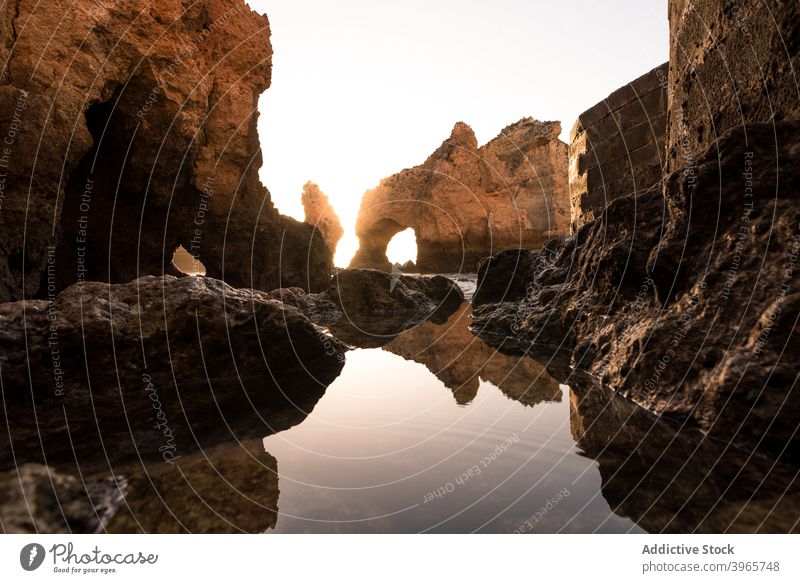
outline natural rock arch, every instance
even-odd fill
[[[552,237],[569,231],[569,202],[567,168],[567,145],[558,139],[561,130],[559,122],[542,122],[526,118],[502,130],[499,136],[480,148],[471,127],[461,122],[456,124],[450,136],[423,164],[382,180],[379,186],[364,195],[356,226],[360,247],[350,266],[389,270],[390,266],[386,254],[386,246],[395,234],[408,228],[415,230],[418,248],[417,266],[421,272],[475,271],[480,259],[504,249],[515,248],[536,248]]]

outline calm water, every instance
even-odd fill
[[[269,435],[255,427],[238,440],[228,440],[184,456],[175,464],[155,463],[117,468],[130,482],[125,507],[107,526],[111,532],[445,532],[606,532],[797,532],[800,519],[798,468],[708,440],[701,433],[664,422],[575,373],[560,383],[531,358],[501,354],[470,333],[471,307],[465,303],[443,323],[425,322],[395,336],[349,337],[348,341],[365,347],[348,352],[343,370],[311,410],[288,409],[287,430]],[[468,289],[475,279],[459,282]]]
[[[555,400],[528,407],[505,396],[497,386],[480,378],[476,397],[468,404],[459,406],[452,391],[422,364],[409,361],[380,348],[350,352],[343,372],[303,424],[264,440],[265,449],[278,459],[280,494],[276,532],[510,532],[521,528],[532,532],[577,531],[623,532],[640,530],[632,521],[615,515],[599,492],[600,478],[596,462],[580,456],[570,432],[568,387],[562,387]]]

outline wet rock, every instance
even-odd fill
[[[798,495],[796,466],[731,446],[676,423],[669,423],[600,387],[585,386],[573,389],[570,399],[570,423],[572,434],[584,456],[597,460],[602,482],[602,492],[614,513],[630,518],[650,533],[797,533],[800,516],[800,499]]]
[[[50,464],[58,460],[82,463],[81,468],[136,455],[147,455],[168,460],[234,436],[263,435],[292,426],[303,419],[342,369],[344,346],[312,323],[296,309],[283,304],[258,291],[236,289],[212,278],[147,277],[127,284],[112,285],[93,283],[69,288],[52,303],[40,300],[0,305],[0,366],[3,372],[3,397],[10,419],[9,431],[17,460],[39,461],[43,448]],[[7,433],[0,440],[1,462],[7,467],[13,463]]]
[[[463,304],[464,298],[463,292],[454,282],[444,276],[408,276],[398,273],[391,274],[377,270],[347,269],[338,271],[325,291],[318,294],[307,294],[298,289],[281,289],[271,292],[270,296],[296,307],[317,324],[328,327],[335,336],[347,343],[362,347],[377,347],[390,341],[396,335],[424,321],[443,322]]]
[[[124,494],[127,488],[126,480],[121,477],[83,480],[79,477],[61,473],[47,466],[36,464],[24,464],[15,469],[0,473],[0,521],[5,534],[97,533],[102,531],[124,503]]]
[[[411,228],[415,231],[418,249],[417,268],[422,273],[474,272],[480,259],[503,249],[539,247],[546,239],[569,231],[569,206],[567,172],[567,145],[558,139],[561,130],[559,122],[541,122],[526,117],[503,130],[498,137],[479,148],[472,128],[461,122],[456,124],[450,137],[421,165],[401,172],[383,180],[377,188],[366,193],[362,201],[356,228],[361,246],[350,267],[373,268],[389,271],[391,266],[386,256],[386,246],[398,232]]]
[[[69,4],[20,0],[0,8],[0,30],[7,41],[0,46],[0,59],[5,64],[0,81],[0,133],[13,141],[3,159],[3,196],[0,216],[0,301],[51,297],[77,281],[128,282],[140,276],[174,273],[170,257],[180,244],[205,266],[207,274],[236,286],[269,290],[285,285],[317,290],[326,285],[331,273],[331,253],[309,225],[279,215],[258,177],[261,156],[256,125],[258,96],[271,85],[271,52],[269,19],[252,11],[243,0],[188,2],[184,0],[105,2],[78,0]]]

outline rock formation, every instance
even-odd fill
[[[800,67],[800,50],[797,31],[800,20],[796,3],[784,0],[773,2],[717,2],[713,0],[669,0],[670,43],[669,110],[667,165],[670,172],[691,165],[693,160],[729,129],[756,123],[800,119],[800,104],[795,77]]]
[[[552,378],[541,364],[530,358],[506,355],[482,341],[469,331],[472,310],[469,303],[465,303],[443,323],[428,320],[391,340],[383,349],[423,365],[452,391],[457,402],[463,405],[470,403],[477,394],[481,380],[489,381],[500,389],[506,396],[527,406],[532,406],[542,402],[560,402],[562,392],[557,381]]]
[[[474,272],[480,259],[506,248],[538,248],[545,240],[569,231],[569,207],[567,169],[567,145],[558,140],[561,129],[559,122],[542,122],[526,118],[503,129],[498,137],[479,148],[472,129],[461,121],[455,125],[451,135],[423,164],[382,180],[379,187],[364,194],[356,226],[360,247],[350,266],[391,270],[385,249],[394,235],[408,228],[414,228],[418,250],[417,268],[422,272]]]
[[[615,514],[630,518],[647,531],[653,533],[796,533],[800,527],[800,495],[797,488],[797,467],[706,438],[702,434],[664,421],[599,387],[571,392],[570,420],[571,432],[582,454],[597,461],[602,483],[602,494]]]
[[[343,366],[345,347],[297,311],[256,290],[237,290],[216,279],[195,277],[149,276],[124,285],[93,283],[68,288],[52,302],[38,300],[0,304],[0,366],[2,370],[3,401],[10,425],[0,438],[0,451],[14,451],[15,460],[43,463],[80,463],[82,470],[134,454],[171,459],[234,437],[261,436],[296,425],[310,411]],[[2,456],[2,464],[12,463],[11,456]]]
[[[339,241],[344,234],[338,215],[330,204],[328,198],[315,183],[309,182],[304,185],[302,196],[302,202],[305,214],[305,222],[315,227],[322,237],[330,250],[334,255]]]
[[[621,196],[644,192],[661,180],[664,165],[667,111],[668,64],[664,64],[617,90],[601,102],[580,115],[571,132],[569,158],[569,184],[571,204],[572,228],[576,230],[599,215],[610,201]]]
[[[455,283],[443,276],[415,277],[398,274],[390,274],[377,270],[346,269],[338,271],[327,290],[317,294],[309,294],[297,289],[281,289],[271,292],[270,296],[297,308],[315,323],[329,328],[336,337],[350,344],[363,348],[383,346],[398,335],[409,329],[429,320],[441,324],[463,304],[464,294]]]
[[[285,284],[315,289],[328,285],[332,257],[323,243],[312,238],[314,228],[279,215],[256,175],[261,161],[256,125],[258,97],[270,84],[272,54],[268,19],[251,11],[242,0],[182,0],[144,1],[79,0],[69,3],[21,1],[4,3],[0,13],[0,32],[5,40],[0,49],[0,136],[4,142],[0,158],[0,301],[48,297],[78,281],[128,282],[142,275],[170,273],[173,250],[181,245],[206,266],[207,274],[238,286],[271,290]]]
[[[747,126],[747,139],[744,130],[731,130],[700,156],[690,175],[680,169],[667,177],[663,194],[658,186],[643,194],[616,199],[607,207],[604,218],[585,225],[576,236],[553,242],[520,263],[526,277],[510,278],[507,268],[517,257],[511,252],[492,258],[481,273],[508,286],[493,284],[494,294],[484,294],[476,311],[476,325],[494,342],[509,336],[506,342],[559,366],[562,376],[570,360],[646,408],[699,425],[713,436],[780,454],[797,451],[798,400],[790,398],[797,370],[790,356],[800,349],[794,322],[800,309],[800,295],[793,291],[795,255],[800,251],[800,212],[795,187],[800,175],[792,160],[800,153],[799,122]],[[505,288],[512,290],[512,301],[504,301]],[[755,160],[749,171],[746,159]]]

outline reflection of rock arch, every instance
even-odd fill
[[[390,268],[385,249],[393,236],[409,227],[415,231],[418,249],[417,265],[422,272],[474,271],[479,260],[501,250],[511,248],[535,248],[551,237],[566,233],[569,227],[569,203],[567,173],[567,145],[558,140],[561,125],[557,122],[540,122],[527,118],[504,129],[501,135],[479,148],[474,134],[467,124],[457,123],[450,137],[421,165],[401,172],[382,181],[379,186],[364,195],[356,227],[361,246],[350,267]]]

